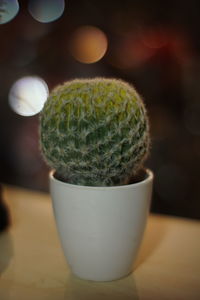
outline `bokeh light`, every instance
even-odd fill
[[[103,31],[96,27],[90,26],[83,26],[79,28],[73,33],[71,40],[70,49],[72,55],[77,61],[88,64],[97,62],[98,61],[104,56],[107,50],[108,44],[107,38]]]
[[[146,63],[155,53],[155,49],[147,47],[141,40],[138,36],[137,32],[133,31],[119,39],[118,43],[113,49],[113,54],[109,61],[112,65],[120,69],[126,69],[128,70],[139,67]]]
[[[0,3],[0,24],[4,24],[9,22],[10,21],[16,16],[19,11],[19,5],[18,0],[1,0]]]
[[[32,116],[38,113],[42,110],[44,104],[47,99],[49,92],[48,87],[44,80],[38,77],[32,76],[28,76],[20,79],[16,81],[13,85],[10,90],[9,97],[9,102],[10,106],[13,110],[13,111],[22,116]]]
[[[149,28],[148,29],[140,31],[140,37],[142,41],[146,46],[150,48],[157,49],[161,48],[167,45],[169,41],[169,37],[167,32],[164,29],[160,28],[157,29]]]
[[[65,1],[63,0],[29,0],[28,9],[33,18],[40,22],[44,23],[48,23],[56,20],[60,18],[64,11],[65,7]]]

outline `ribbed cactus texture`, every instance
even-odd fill
[[[49,166],[56,169],[57,175],[66,182],[79,185],[102,186],[120,185],[128,183],[130,178],[141,166],[149,148],[149,138],[148,121],[144,105],[140,97],[132,86],[120,80],[112,79],[97,78],[95,79],[80,79],[67,82],[53,90],[44,106],[41,116],[40,123],[41,148],[44,156]]]

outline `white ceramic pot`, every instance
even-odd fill
[[[58,230],[65,256],[72,272],[77,276],[83,279],[98,281],[109,281],[118,279],[127,275],[132,271],[134,261],[140,245],[144,231],[149,210],[152,191],[153,174],[150,170],[146,170],[146,179],[137,183],[127,185],[110,187],[95,187],[81,186],[65,183],[55,178],[53,170],[50,174],[50,187],[54,212]]]

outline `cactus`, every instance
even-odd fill
[[[40,120],[40,138],[41,150],[48,165],[56,170],[57,177],[71,184],[94,186],[104,186],[121,185],[129,183],[129,179],[134,175],[141,166],[148,153],[149,147],[149,131],[148,120],[145,108],[141,98],[132,86],[122,80],[112,79],[97,78],[93,79],[79,79],[70,81],[63,84],[54,89],[47,100],[41,113]]]

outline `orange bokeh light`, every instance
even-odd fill
[[[83,26],[79,28],[73,33],[73,34],[71,38],[70,51],[72,55],[77,61],[88,64],[97,62],[98,61],[104,56],[107,50],[108,44],[107,38],[103,31],[96,27],[90,26]]]

